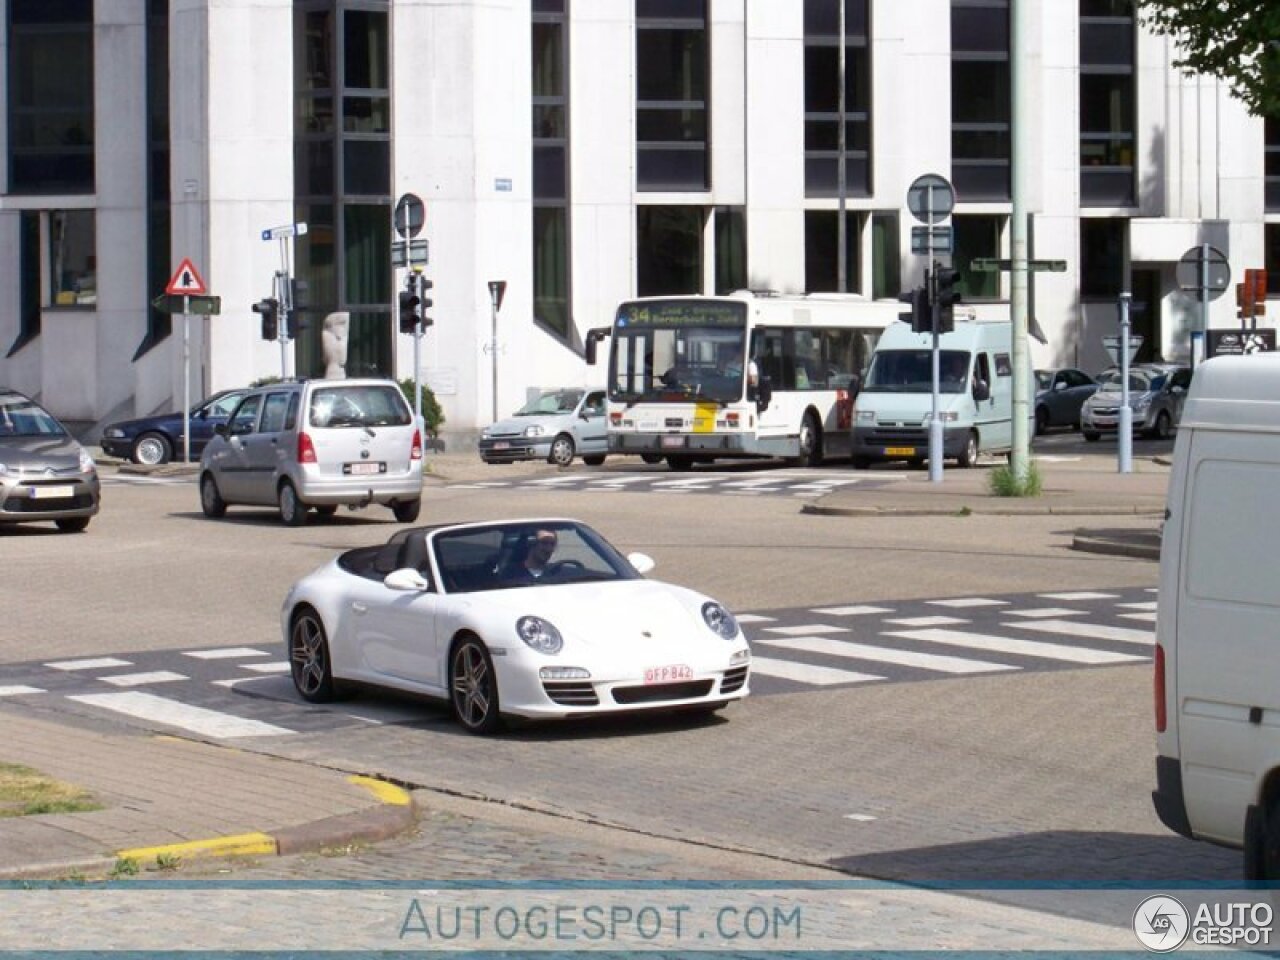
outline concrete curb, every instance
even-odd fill
[[[1109,507],[1020,503],[1016,505],[995,504],[977,500],[950,505],[839,507],[825,506],[821,504],[804,504],[801,513],[814,515],[859,517],[874,516],[956,516],[979,515],[1006,516],[1048,515],[1065,516],[1163,516],[1164,507],[1134,505]]]
[[[1160,547],[1158,542],[1155,545],[1124,541],[1116,539],[1095,537],[1078,533],[1072,540],[1072,549],[1083,552],[1128,557],[1159,562],[1160,556]]]

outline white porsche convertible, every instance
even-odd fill
[[[281,619],[296,690],[309,702],[329,701],[347,680],[449,699],[458,722],[469,732],[488,733],[500,727],[504,715],[538,719],[626,711],[675,708],[711,712],[747,695],[751,652],[735,618],[719,603],[691,590],[642,577],[654,564],[645,554],[622,555],[590,527],[566,518],[419,527],[398,532],[384,545],[351,549],[295,584],[285,599]]]

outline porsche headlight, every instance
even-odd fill
[[[724,608],[716,602],[706,602],[702,607],[702,615],[708,627],[726,640],[734,640],[738,634],[739,628],[736,619]]]
[[[541,653],[552,655],[560,652],[563,646],[563,641],[560,633],[552,624],[536,616],[524,616],[517,621],[516,630],[523,642],[531,648]]]
[[[545,431],[544,427],[540,425],[532,425],[525,428],[524,432],[524,436],[529,437],[540,437],[544,435]]]
[[[123,429],[115,427],[109,427],[104,431],[104,435],[110,438],[123,439],[126,435]]]
[[[79,452],[79,469],[81,473],[91,473],[95,471],[95,463],[92,457],[85,449],[81,448]]]

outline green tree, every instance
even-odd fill
[[[1214,76],[1228,83],[1233,92],[1255,116],[1280,116],[1280,5],[1273,0],[1139,0],[1140,16],[1143,25],[1175,39],[1181,55],[1174,63],[1187,72]]]
[[[426,384],[422,382],[422,402],[421,409],[426,428],[431,438],[438,436],[440,427],[445,421],[445,416],[443,410],[434,393]],[[416,409],[414,399],[414,390],[415,382],[411,377],[399,381],[399,385],[409,405],[411,410]]]

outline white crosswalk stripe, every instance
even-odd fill
[[[71,700],[137,718],[219,739],[288,735],[295,731],[271,724],[219,711],[215,711],[146,693],[132,691],[119,693],[69,696]]]
[[[752,660],[751,668],[753,673],[765,675],[817,686],[859,683],[886,679],[880,676],[797,662],[755,656]]]
[[[106,676],[100,678],[103,682],[121,687],[129,687],[186,680],[187,676],[170,671],[152,671],[140,673]]]
[[[1067,662],[1086,664],[1118,663],[1143,660],[1147,658],[1085,648],[992,635],[972,633],[936,628],[927,628],[918,630],[891,632],[887,635],[925,642]]]
[[[1118,642],[1151,645],[1155,642],[1154,633],[1150,631],[1118,627],[1077,621],[1055,620],[1040,620],[1020,623],[1006,623],[1005,626],[1084,638]]]
[[[925,653],[857,643],[825,637],[765,638],[757,642],[773,647],[839,657],[880,662],[951,674],[963,674],[1019,670],[1017,666],[943,655]]]

